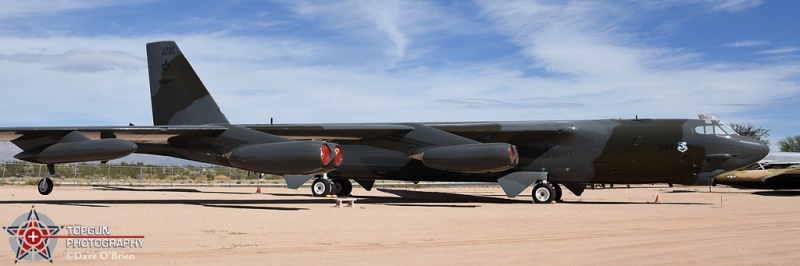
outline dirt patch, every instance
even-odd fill
[[[550,262],[560,264],[673,264],[677,263],[708,264],[792,264],[800,260],[800,225],[800,198],[797,193],[780,193],[716,188],[710,193],[703,187],[669,187],[625,188],[587,190],[581,198],[566,192],[564,202],[553,204],[532,204],[529,189],[516,199],[506,199],[500,187],[458,187],[450,188],[355,190],[354,197],[360,198],[352,208],[336,208],[332,199],[310,197],[310,191],[273,188],[262,189],[263,194],[253,194],[255,189],[214,187],[185,189],[165,188],[131,189],[96,189],[89,187],[59,187],[49,196],[39,196],[34,187],[2,186],[0,190],[0,225],[9,227],[16,217],[31,210],[31,206],[49,217],[58,225],[107,226],[112,235],[144,235],[144,248],[88,249],[66,247],[62,238],[53,252],[53,262],[61,265],[82,264],[109,264],[109,259],[71,259],[75,252],[91,254],[115,252],[133,256],[113,262],[125,264],[190,264],[194,265],[249,264],[283,265],[287,264],[364,265],[389,264],[497,264]],[[0,245],[0,264],[13,264],[15,255],[5,240]],[[58,235],[67,235],[66,229]]]

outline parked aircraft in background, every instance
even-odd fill
[[[15,158],[31,162],[47,164],[50,174],[55,174],[53,164],[116,159],[134,152],[175,157],[284,176],[290,187],[298,187],[313,178],[312,195],[319,196],[328,194],[349,195],[352,190],[351,179],[369,190],[377,179],[417,181],[498,182],[509,197],[515,197],[535,182],[532,192],[534,202],[548,202],[562,198],[561,185],[580,196],[587,183],[629,184],[648,183],[709,184],[716,175],[755,163],[767,154],[769,148],[762,142],[741,136],[713,117],[702,119],[660,119],[491,122],[312,124],[261,124],[231,125],[174,41],[148,43],[147,48],[154,126],[0,128],[0,140],[9,140],[24,151]],[[40,180],[40,194],[50,194],[53,184],[49,177]]]
[[[762,160],[744,169],[721,174],[715,177],[714,183],[740,188],[771,189],[800,189],[800,153],[792,152],[771,152]]]

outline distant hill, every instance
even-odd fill
[[[13,156],[18,153],[22,151],[10,142],[2,141],[0,141],[0,162],[5,162],[14,160]]]
[[[111,163],[125,162],[128,163],[136,163],[141,162],[145,164],[171,166],[188,166],[186,165],[198,166],[209,165],[203,163],[163,156],[136,154],[131,155],[117,160],[112,160]],[[20,149],[10,142],[0,141],[0,162],[16,161],[13,156],[22,151]]]

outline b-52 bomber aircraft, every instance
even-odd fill
[[[498,182],[508,197],[514,198],[533,183],[532,197],[536,203],[560,200],[563,187],[580,196],[587,183],[631,184],[648,183],[708,184],[716,175],[752,164],[765,156],[769,149],[764,143],[739,135],[716,119],[660,119],[494,122],[311,124],[230,124],[174,41],[147,43],[152,110],[154,126],[82,127],[0,127],[0,140],[9,140],[23,150],[15,158],[30,162],[46,164],[50,175],[55,175],[54,164],[90,161],[106,161],[137,153],[168,156],[239,168],[256,172],[283,175],[289,187],[296,188],[313,178],[312,195],[319,196],[330,194],[349,195],[352,191],[351,179],[369,191],[377,180],[476,182]],[[39,193],[46,195],[52,191],[53,183],[49,177],[39,181]]]

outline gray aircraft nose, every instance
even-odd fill
[[[745,137],[739,137],[738,139],[741,150],[741,154],[739,159],[744,165],[741,167],[755,163],[763,159],[769,152],[769,147],[766,143],[751,138]]]

